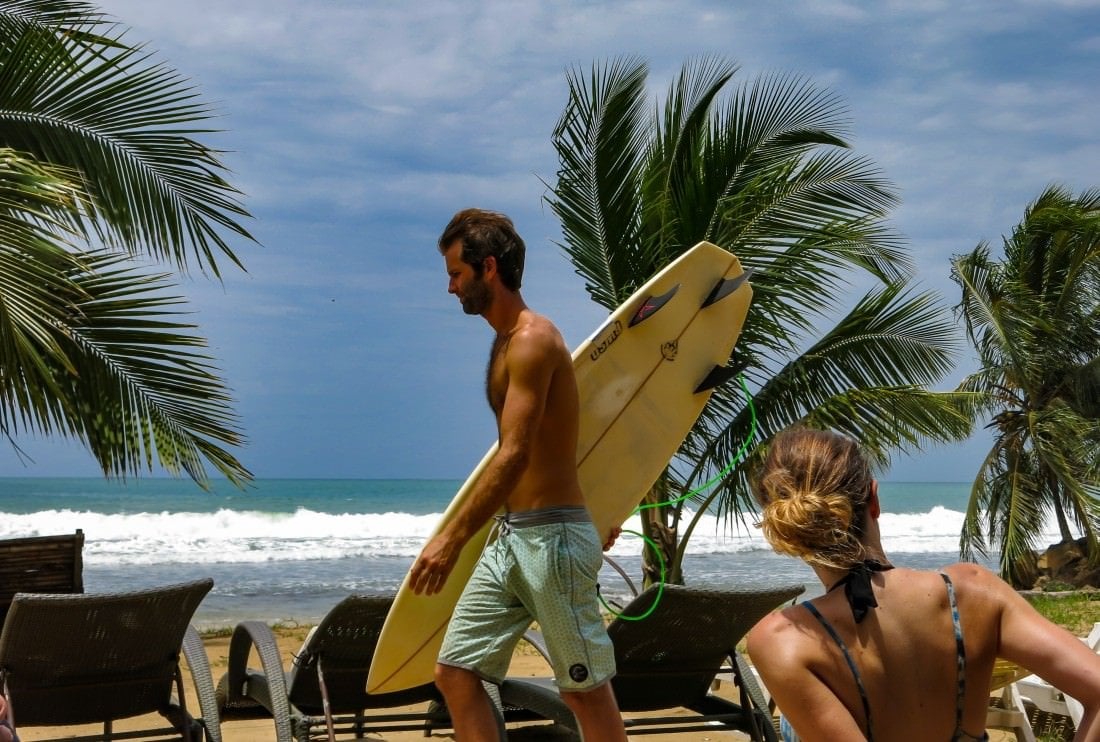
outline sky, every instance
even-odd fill
[[[99,8],[130,29],[126,36],[190,79],[219,114],[205,143],[219,148],[253,218],[246,224],[258,242],[232,242],[248,272],[226,265],[223,283],[191,275],[180,286],[230,388],[248,443],[236,452],[258,478],[465,478],[494,438],[494,423],[483,399],[483,373],[492,332],[480,318],[466,316],[446,290],[446,274],[434,243],[456,210],[473,205],[509,213],[529,246],[524,291],[528,304],[556,321],[570,347],[581,343],[607,314],[590,299],[559,245],[558,222],[542,201],[558,167],[550,136],[567,99],[566,72],[630,54],[648,61],[654,105],[685,61],[719,55],[740,65],[735,83],[771,73],[791,73],[839,96],[849,110],[851,151],[870,159],[899,191],[901,202],[888,219],[913,256],[919,288],[940,292],[946,307],[958,302],[958,288],[949,279],[949,259],[985,241],[998,248],[1031,201],[1053,183],[1077,193],[1100,185],[1100,0],[894,0],[863,2],[828,0],[615,0],[496,0],[410,3],[367,0],[101,0]],[[899,456],[882,478],[894,481],[969,481],[988,446],[988,432],[969,441]],[[98,466],[80,444],[24,436],[17,440],[31,462],[0,446],[0,476],[98,476]],[[962,352],[957,368],[936,388],[951,389],[973,365],[972,353]]]

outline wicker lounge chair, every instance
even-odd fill
[[[63,593],[74,594],[83,592],[83,570],[82,553],[84,542],[84,534],[80,529],[72,534],[18,538],[0,540],[0,625],[1,627],[15,593]]]
[[[65,735],[59,739],[181,739],[199,742],[203,739],[220,742],[221,738],[212,682],[203,643],[189,623],[197,606],[212,586],[212,579],[138,591],[112,594],[16,594],[0,637],[0,678],[17,728],[93,724],[103,724],[103,733],[81,738]],[[115,735],[112,722],[158,712],[172,726],[155,728]],[[187,660],[200,703],[202,719],[193,719],[186,706],[180,662],[181,648]]]
[[[683,707],[695,711],[695,715],[625,717],[624,721],[629,734],[700,731],[739,730],[754,740],[777,740],[765,697],[736,645],[765,614],[800,595],[805,587],[800,584],[757,590],[708,590],[666,584],[655,611],[643,620],[627,620],[645,613],[652,604],[658,587],[651,587],[632,600],[607,629],[615,648],[617,674],[611,682],[622,713],[649,712]],[[549,679],[509,679],[500,686],[500,697],[507,716],[512,708],[524,709],[578,733],[576,722]],[[717,677],[729,673],[738,691],[738,703],[710,692]],[[529,632],[527,639],[545,654],[539,635]]]
[[[285,673],[273,631],[261,621],[244,621],[237,626],[231,639],[228,670],[218,684],[219,700],[224,717],[255,716],[256,710],[273,717],[277,742],[313,739],[324,733],[331,740],[338,734],[362,735],[403,730],[426,730],[450,726],[448,714],[437,704],[429,710],[427,703],[441,699],[433,683],[403,691],[376,695],[366,693],[366,678],[379,634],[393,600],[392,596],[350,596],[332,608],[307,638],[290,671]],[[387,713],[381,710],[424,702],[424,712]],[[262,672],[246,667],[253,646],[260,658]]]

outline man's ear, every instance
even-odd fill
[[[484,258],[482,262],[482,279],[488,279],[497,274],[498,266],[496,256],[489,255]]]

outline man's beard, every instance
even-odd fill
[[[461,304],[465,313],[471,315],[480,315],[488,308],[491,303],[491,294],[487,284],[484,280],[477,279],[471,283],[461,298]]]

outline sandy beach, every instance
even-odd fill
[[[274,739],[273,722],[269,719],[225,719],[221,726],[224,742],[268,742]],[[549,667],[539,655],[521,642],[514,655],[509,675],[528,677],[549,675]],[[96,726],[73,726],[69,727],[38,727],[18,730],[24,742],[61,737],[96,734],[102,731]],[[226,669],[229,645],[229,636],[217,636],[204,641],[215,685]],[[301,645],[309,627],[276,630],[285,668],[289,668],[292,655]],[[704,733],[646,735],[651,740],[711,740],[718,742],[725,740],[747,740],[747,736],[735,732],[717,731]],[[365,739],[404,742],[426,739],[422,730],[368,735]],[[153,716],[117,723],[114,730],[119,731],[141,727],[137,721],[146,723],[157,719]],[[189,673],[185,670],[185,690],[189,695],[187,708],[197,715],[197,703],[193,699]],[[520,732],[509,737],[530,740],[555,738],[550,734],[537,734]],[[453,731],[441,730],[433,733],[430,738],[446,740],[454,740]],[[732,690],[730,683],[721,683],[718,693],[724,694]],[[254,653],[249,663],[256,668],[261,664]],[[423,711],[423,705],[407,707],[407,711]]]
[[[269,719],[227,719],[222,722],[221,729],[224,742],[269,742],[274,739],[273,722]],[[514,655],[509,675],[527,677],[546,676],[550,669],[542,658],[521,642]],[[101,734],[101,729],[94,726],[42,727],[19,729],[20,735],[25,742],[71,736]],[[749,739],[746,735],[730,731],[710,731],[683,733],[646,735],[647,739],[659,742],[675,740],[682,742],[717,742]],[[207,638],[204,642],[215,684],[226,670],[229,644],[229,636]],[[278,641],[284,660],[284,667],[289,667],[292,654],[300,647],[309,627],[276,630]],[[426,739],[422,730],[369,735],[364,739],[409,742]],[[550,734],[518,731],[509,738],[531,741],[561,738]],[[157,717],[144,717],[115,724],[115,732],[140,727],[139,721],[147,725]],[[728,682],[721,682],[716,692],[720,695],[735,698],[736,689]],[[189,694],[188,707],[197,714],[197,704],[191,695],[190,676],[185,670],[185,691]],[[995,742],[1004,742],[1015,739],[1013,734],[994,731],[989,736]],[[449,731],[435,731],[430,739],[454,740],[454,734]],[[258,668],[260,662],[254,655],[249,664]],[[408,707],[408,711],[420,711],[423,707]],[[692,712],[682,711],[686,716]]]

